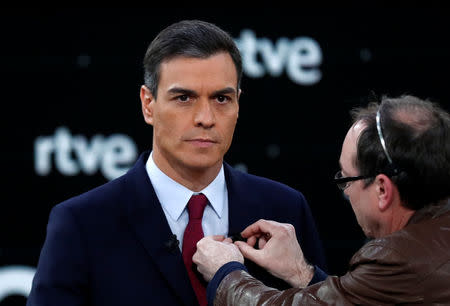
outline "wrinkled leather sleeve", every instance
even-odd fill
[[[214,306],[229,305],[328,305],[353,305],[341,291],[340,285],[337,277],[329,277],[324,281],[308,287],[304,289],[293,288],[282,291],[277,290],[266,286],[243,270],[237,270],[227,275],[223,280],[218,288],[214,302]]]
[[[214,300],[214,305],[392,305],[450,305],[450,291],[449,287],[450,265],[450,200],[443,206],[427,207],[415,214],[406,228],[385,237],[370,241],[357,252],[350,261],[348,272],[340,277],[329,277],[324,281],[315,284],[302,289],[294,288],[282,291],[268,287],[244,271],[236,270],[224,277],[217,290]]]
[[[266,286],[244,271],[240,270],[231,272],[223,279],[218,288],[214,301],[214,305],[356,305],[390,305],[398,303],[423,303],[423,295],[418,276],[410,267],[408,259],[383,245],[371,243],[359,251],[353,258],[350,265],[350,270],[343,277],[330,276],[324,281],[302,289],[296,288],[280,291]]]

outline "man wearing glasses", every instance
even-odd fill
[[[341,169],[335,176],[335,182],[349,199],[359,224],[368,238],[374,238],[360,249],[350,261],[349,271],[341,277],[330,276],[324,281],[311,286],[307,286],[321,271],[307,263],[297,242],[294,228],[290,225],[264,220],[260,220],[246,228],[241,234],[247,241],[231,242],[220,237],[206,237],[198,243],[198,249],[194,257],[199,270],[209,282],[208,289],[208,300],[215,305],[285,305],[294,304],[317,305],[380,305],[403,304],[450,305],[450,115],[435,104],[412,96],[402,96],[398,98],[383,98],[380,104],[372,103],[368,107],[352,111],[354,121],[345,138],[339,162]],[[267,287],[247,273],[243,261],[243,256],[250,259],[287,282],[294,288],[282,291]],[[258,249],[253,248],[258,241]]]

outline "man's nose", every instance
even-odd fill
[[[215,125],[215,115],[213,107],[208,99],[200,99],[195,107],[194,122],[196,126],[201,126],[205,128],[209,128]]]

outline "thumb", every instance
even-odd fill
[[[218,241],[222,241],[226,238],[225,237],[224,235],[212,235],[214,236],[209,236],[213,239],[212,240]]]
[[[258,264],[261,256],[261,251],[259,250],[257,250],[250,246],[246,243],[241,241],[236,241],[235,244],[236,245],[238,246],[241,252],[244,257],[249,259]]]

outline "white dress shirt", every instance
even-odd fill
[[[182,185],[172,179],[159,169],[153,160],[151,152],[146,164],[146,170],[164,212],[172,233],[176,235],[180,243],[179,246],[182,249],[183,238],[184,232],[189,220],[187,209],[187,203],[193,194],[202,193],[208,198],[209,203],[205,208],[202,223],[203,232],[205,236],[216,235],[228,235],[228,196],[224,173],[223,164],[217,176],[209,185],[199,192],[194,192]]]

